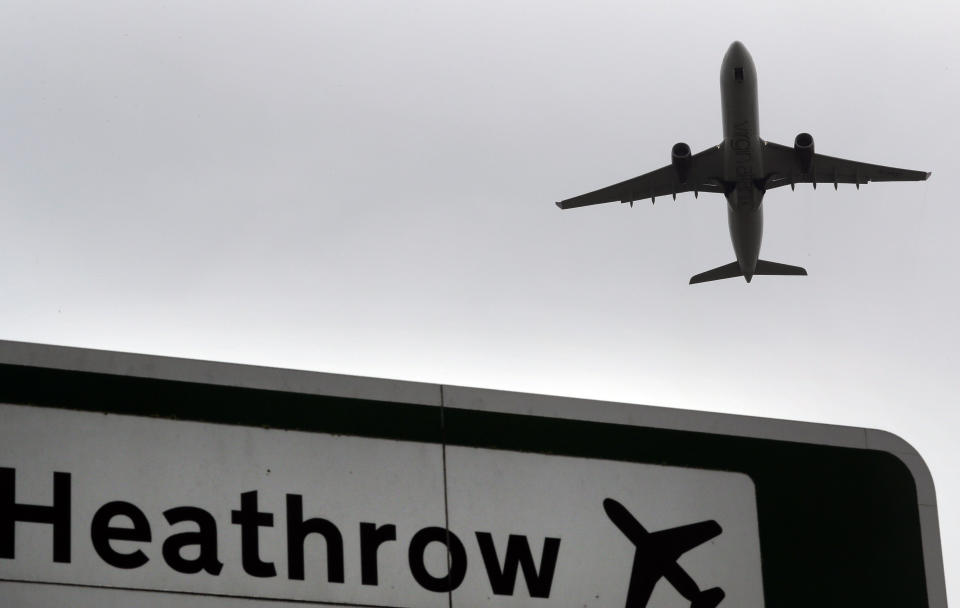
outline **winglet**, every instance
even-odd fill
[[[562,209],[564,208],[561,201],[554,202],[558,208]]]
[[[930,177],[932,174],[932,172],[926,172],[926,175],[925,180],[930,178]]]

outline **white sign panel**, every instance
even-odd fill
[[[543,568],[542,556],[550,550],[541,539],[560,539],[550,596],[566,606],[685,608],[692,606],[763,606],[758,528],[753,483],[747,475],[684,468],[481,449],[447,447],[448,494],[451,529],[497,530],[496,556],[509,552],[509,534],[531,539],[531,553]],[[511,592],[509,597],[490,598],[493,579],[469,577],[453,596],[466,598],[457,605],[476,605],[488,597],[500,606],[544,606],[531,600],[537,590],[519,577],[515,588],[508,581],[502,590]],[[468,546],[468,563],[486,562],[478,545]]]
[[[253,428],[5,405],[0,406],[0,577],[15,594],[48,582],[82,586],[88,596],[165,591],[164,605],[191,605],[199,594],[244,600],[265,599],[402,607],[458,606],[569,606],[655,608],[763,605],[755,490],[744,474],[435,444]]]

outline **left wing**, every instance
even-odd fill
[[[799,183],[833,183],[836,189],[838,183],[847,183],[859,185],[875,181],[924,181],[932,174],[928,172],[910,170],[865,163],[817,154],[813,154],[809,169],[805,171],[801,168],[795,148],[764,141],[763,152],[764,169],[767,173],[765,188],[769,189]]]
[[[685,179],[681,181],[677,172],[671,164],[657,170],[592,192],[557,202],[557,206],[562,209],[567,209],[610,202],[632,202],[649,198],[653,199],[659,196],[665,196],[692,191],[717,192],[721,194],[724,190],[720,180],[723,170],[723,160],[720,146],[715,146],[686,158],[690,161]]]

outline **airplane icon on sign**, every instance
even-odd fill
[[[622,504],[611,498],[606,498],[602,504],[609,518],[636,547],[625,608],[645,608],[656,584],[661,578],[665,578],[683,597],[691,602],[691,608],[715,608],[725,597],[724,591],[718,587],[701,591],[699,587],[686,571],[677,564],[677,559],[683,554],[722,533],[722,529],[716,521],[710,520],[651,533],[646,530],[629,512]]]

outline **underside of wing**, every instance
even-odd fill
[[[624,202],[631,203],[642,199],[670,196],[685,192],[723,192],[723,187],[719,178],[722,174],[722,154],[719,146],[709,148],[693,156],[689,156],[689,148],[684,144],[678,144],[674,149],[674,163],[640,176],[585,194],[561,201],[556,203],[559,208],[566,209],[610,202]],[[678,146],[683,146],[687,155],[677,155]]]
[[[929,172],[904,169],[854,161],[814,153],[812,137],[803,133],[797,139],[797,143],[793,148],[766,141],[763,150],[763,161],[766,174],[765,187],[769,189],[787,185],[793,186],[798,183],[810,183],[815,184],[825,183],[837,185],[841,183],[858,185],[881,181],[924,181],[930,176]],[[805,134],[810,146],[804,148],[802,138]]]

